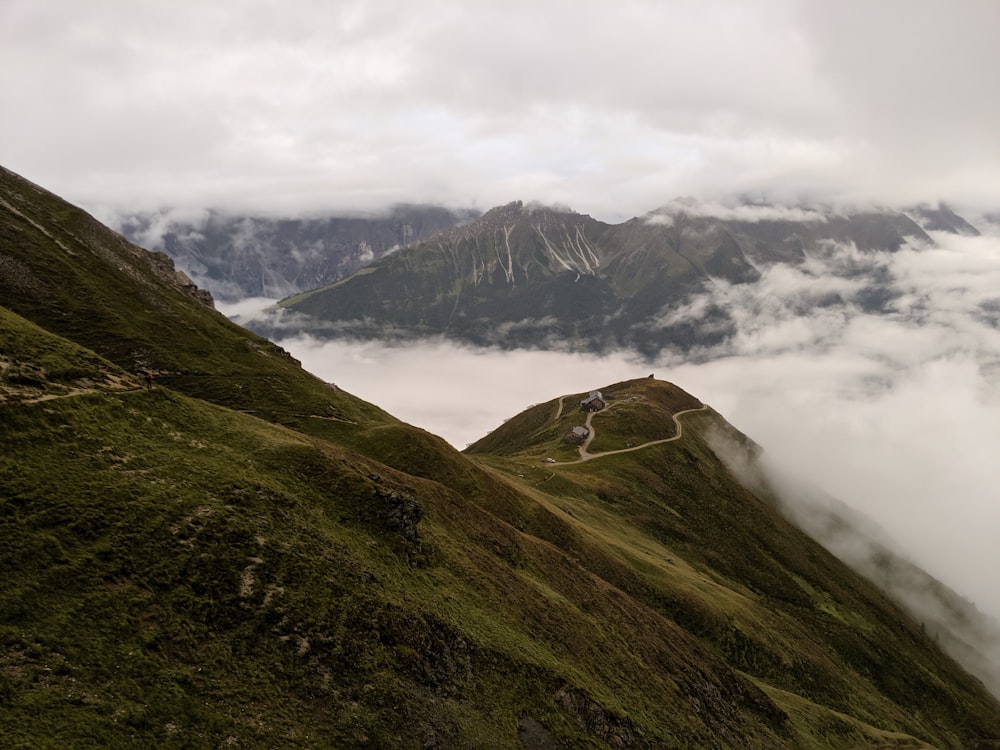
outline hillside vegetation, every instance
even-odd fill
[[[667,383],[646,378],[603,387],[610,407],[592,418],[599,435],[584,463],[560,442],[581,395],[566,395],[517,417],[464,453],[307,374],[276,346],[226,321],[175,273],[79,211],[9,172],[0,172],[0,527],[0,743],[7,747],[73,747],[728,748],[989,747],[1000,739],[1000,704],[934,644],[918,623],[734,478],[713,449],[720,435],[753,454],[754,446],[694,397]]]

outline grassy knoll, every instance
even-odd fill
[[[98,387],[107,388],[138,388],[141,382],[102,357],[61,337],[52,334],[0,306],[0,400],[31,400],[55,397]]]
[[[794,720],[790,726],[832,726],[840,729],[811,734],[803,728],[802,746],[840,731],[840,746],[848,746],[861,725],[877,728],[870,741],[883,731],[958,747],[969,740],[953,734],[942,740],[937,728],[951,724],[977,686],[949,658],[940,653],[920,627],[870,583],[864,581],[738,483],[726,472],[706,438],[726,434],[751,457],[757,448],[710,411],[687,414],[681,440],[565,466],[540,463],[536,448],[517,454],[517,434],[508,430],[504,436],[510,455],[480,459],[500,473],[531,486],[534,498],[562,521],[525,529],[577,553],[582,565],[682,626],[740,671],[754,678]],[[652,389],[671,390],[668,385],[635,381],[607,389],[626,399],[633,384],[647,399]],[[643,423],[658,431],[660,422],[647,416],[634,425],[639,442],[659,434],[642,432]],[[956,692],[943,689],[942,672],[965,685]],[[810,720],[802,724],[803,700],[814,705]],[[828,722],[830,711],[853,718],[845,723]],[[526,444],[543,431],[538,426],[524,437]],[[796,701],[784,701],[783,694],[796,695]]]

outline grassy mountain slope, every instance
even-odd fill
[[[517,718],[530,717],[564,740],[588,744],[620,736],[635,745],[641,730],[654,745],[686,746],[755,737],[764,742],[781,722],[769,700],[673,624],[619,593],[543,542],[518,534],[453,493],[421,483],[334,448],[161,391],[111,399],[83,395],[50,405],[43,420],[32,408],[3,423],[6,446],[45,445],[3,472],[7,548],[3,622],[6,740],[13,744],[49,737],[71,746],[148,741],[200,744],[230,736],[252,745],[369,743],[375,746],[417,746],[431,738],[442,746],[517,746]],[[392,525],[408,502],[428,516],[415,537]],[[701,695],[703,717],[678,709]],[[522,544],[523,564],[514,567],[507,558]],[[613,628],[604,623],[615,613],[628,619]],[[16,478],[25,469],[44,483]],[[583,597],[597,599],[584,611],[578,607]]]
[[[709,436],[729,429],[717,414],[701,411],[671,417],[698,402],[669,384],[648,380],[613,385],[613,407],[595,417],[594,453],[678,438],[580,463],[543,463],[562,439],[548,424],[557,409],[517,417],[467,455],[310,376],[270,344],[228,323],[134,248],[54,197],[4,172],[0,224],[0,284],[3,288],[0,399],[0,742],[11,747],[203,746],[290,747],[969,747],[1000,736],[1000,706],[898,609],[735,480],[710,446]],[[153,390],[138,375],[149,367],[158,373]]]
[[[296,425],[317,426],[319,416],[356,421],[395,421],[381,410],[327,386],[301,369],[281,347],[235,325],[206,305],[211,301],[174,270],[167,256],[148,252],[132,245],[81,210],[0,167],[0,299],[9,310],[104,357],[137,378],[151,371],[157,381],[187,394],[233,408],[252,411],[268,419]]]
[[[563,339],[588,339],[600,333],[595,324],[617,308],[617,299],[608,284],[593,274],[601,262],[600,236],[607,226],[587,216],[522,205],[519,201],[490,211],[471,224],[451,229],[379,261],[337,284],[297,296],[281,303],[286,311],[318,321],[336,321],[340,327],[363,334],[416,335],[450,333],[485,344],[494,341],[500,327],[508,341],[531,340],[552,331]]]
[[[129,389],[138,387],[139,381],[109,361],[60,337],[49,334],[43,329],[0,306],[0,400],[39,401],[72,394],[98,390]]]
[[[775,689],[806,697],[849,716],[871,716],[887,709],[897,722],[908,711],[931,726],[943,726],[967,699],[946,697],[933,672],[958,669],[947,657],[929,655],[931,637],[881,592],[785,521],[772,498],[754,495],[725,470],[716,453],[723,442],[750,461],[759,449],[710,410],[691,411],[698,401],[672,385],[644,378],[603,388],[611,406],[591,421],[598,437],[588,447],[593,459],[579,464],[578,449],[560,443],[569,426],[582,423],[578,394],[531,408],[467,449],[504,471],[519,475],[545,493],[556,487],[549,501],[606,544],[610,555],[630,560],[641,575],[619,586],[659,607],[776,696]],[[894,693],[897,706],[859,709],[872,694]],[[668,414],[682,413],[683,433],[671,442],[658,442],[679,435]],[[800,639],[816,639],[805,658],[791,642]],[[884,565],[898,568],[906,565],[883,550]],[[980,685],[968,678],[965,689],[976,692]],[[911,722],[906,731],[922,737]],[[872,723],[887,727],[886,717]]]

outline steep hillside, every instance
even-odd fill
[[[586,394],[564,397],[513,419],[463,456],[438,439],[309,376],[271,344],[229,323],[147,255],[43,190],[4,172],[0,208],[0,283],[4,334],[0,343],[0,743],[13,747],[564,747],[669,748],[988,747],[1000,739],[1000,704],[944,654],[920,626],[736,479],[713,448],[718,435],[753,449],[717,415],[672,385],[645,378],[604,388],[609,407],[589,418],[595,438],[582,450],[561,448],[561,428],[586,418],[573,409]]]
[[[927,649],[936,650],[940,641],[957,641],[952,652],[965,657],[994,685],[997,665],[976,648],[996,645],[998,627],[934,579],[864,536],[864,526],[829,502],[818,506],[814,494],[801,497],[774,490],[760,471],[750,472],[761,450],[709,408],[669,383],[643,378],[600,389],[608,407],[590,416],[578,409],[586,394],[569,395],[528,409],[467,449],[494,467],[535,486],[583,534],[601,546],[606,556],[631,562],[628,581],[617,585],[660,608],[774,696],[774,687],[858,718],[857,707],[876,693],[893,692],[896,701],[935,726],[946,721],[950,699],[939,693]],[[868,563],[882,589],[863,579],[785,520],[805,511],[812,516],[808,527],[840,548],[852,546],[851,562]],[[565,443],[567,431],[585,423],[592,434],[584,447]],[[900,612],[909,603],[917,613],[949,613],[925,624]],[[815,640],[804,658],[793,640]],[[965,681],[973,692],[981,687],[975,679]],[[932,657],[941,668],[951,659]],[[743,464],[737,482],[734,463]],[[863,547],[872,559],[858,556]]]
[[[46,331],[0,306],[0,401],[33,402],[89,392],[136,389],[141,381],[105,359],[84,348]]]
[[[325,384],[303,371],[281,347],[233,324],[211,308],[211,298],[176,271],[166,255],[148,252],[131,244],[86,213],[0,167],[0,301],[10,311],[104,357],[134,377],[142,378],[150,372],[158,383],[225,406],[253,412],[287,424],[316,424],[314,417],[336,417],[353,420],[393,420],[383,412]]]
[[[669,316],[708,284],[746,284],[758,281],[761,267],[776,263],[797,263],[836,244],[850,245],[863,252],[896,251],[908,238],[931,244],[930,237],[907,215],[885,210],[843,214],[830,210],[786,210],[752,207],[722,219],[695,203],[680,202],[619,225],[607,225],[584,215],[517,202],[489,211],[477,221],[414,244],[336,284],[284,300],[280,306],[283,312],[259,330],[306,330],[315,335],[351,335],[380,338],[443,335],[478,345],[596,350],[627,346],[651,354],[665,348],[687,350],[716,343],[733,330],[734,323],[726,309],[709,309],[700,323],[671,321]]]

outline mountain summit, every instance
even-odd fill
[[[0,519],[5,543],[0,548],[0,741],[10,747],[316,747],[667,748],[992,747],[1000,740],[1000,703],[938,648],[935,635],[784,517],[766,488],[736,477],[732,454],[752,464],[757,448],[693,395],[652,377],[594,386],[601,396],[568,393],[521,413],[465,453],[306,373],[282,349],[226,320],[152,258],[82,212],[8,171],[0,175]],[[555,213],[544,237],[579,226],[569,237],[581,247],[601,225]],[[564,442],[575,426],[589,430],[585,446]],[[509,233],[540,234],[531,216]]]

